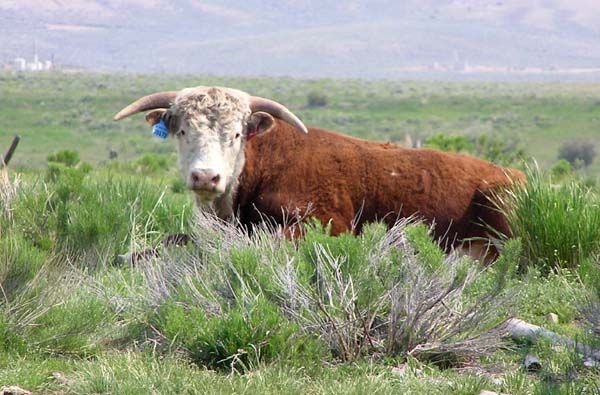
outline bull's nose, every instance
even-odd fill
[[[221,178],[219,174],[212,170],[208,169],[196,169],[190,172],[190,178],[192,189],[215,190]]]

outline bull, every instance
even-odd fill
[[[237,218],[238,222],[249,229],[266,220],[278,225],[289,235],[301,234],[301,229],[290,227],[289,218],[304,212],[328,225],[332,235],[348,232],[360,232],[364,224],[371,221],[382,221],[391,227],[399,218],[415,216],[434,226],[434,236],[448,247],[455,246],[465,240],[489,240],[493,233],[510,234],[506,218],[494,202],[494,194],[525,178],[519,170],[504,168],[473,157],[430,149],[412,149],[393,144],[369,141],[318,128],[308,128],[289,110],[280,103],[233,89],[217,87],[195,87],[176,91],[155,93],[141,98],[121,110],[114,119],[119,120],[136,113],[148,111],[145,118],[152,126],[162,121],[176,141],[181,174],[200,208],[211,210],[222,219]],[[486,257],[495,256],[497,252],[495,246],[486,242]]]

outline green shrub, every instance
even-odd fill
[[[341,260],[345,274],[349,276],[357,275],[367,263],[368,251],[361,239],[355,237],[349,233],[344,233],[334,237],[329,234],[329,226],[325,227],[321,225],[318,221],[314,220],[305,226],[305,234],[298,247],[302,257],[298,265],[304,277],[303,280],[308,281],[316,281],[316,262],[321,258],[320,254],[326,253],[332,259]],[[321,245],[326,246],[326,250],[320,250],[315,247]]]
[[[401,222],[391,230],[380,224],[367,225],[359,237],[349,234],[333,237],[317,221],[307,225],[305,237],[292,243],[277,238],[265,228],[256,227],[251,235],[200,212],[195,221],[199,255],[181,255],[145,262],[138,272],[144,277],[132,301],[132,305],[157,306],[149,318],[133,317],[130,335],[140,343],[158,337],[159,349],[184,352],[199,365],[213,368],[242,370],[277,359],[296,365],[306,366],[316,359],[356,361],[367,355],[383,355],[402,358],[408,353],[425,359],[452,354],[457,361],[470,355],[478,355],[499,345],[500,340],[485,334],[502,319],[506,310],[501,278],[507,271],[494,273],[494,284],[478,293],[464,294],[479,277],[479,267],[469,259],[444,255],[430,236],[427,227]],[[474,346],[465,348],[463,342]]]
[[[302,259],[293,267],[279,272],[280,279],[280,298],[287,315],[302,318],[321,338],[326,339],[334,357],[344,361],[353,361],[364,355],[381,352],[389,356],[413,352],[417,344],[446,342],[445,351],[440,353],[432,349],[418,354],[425,359],[442,354],[448,356],[447,351],[458,345],[465,334],[459,327],[480,328],[498,320],[502,310],[492,306],[499,302],[501,289],[495,288],[468,301],[462,293],[475,279],[473,262],[444,255],[428,233],[428,228],[421,225],[411,225],[405,221],[382,234],[380,225],[366,227],[361,237],[330,237],[318,227],[312,227],[298,244]],[[449,301],[460,309],[478,305],[477,317],[470,324],[454,322],[455,317],[446,316]],[[483,348],[492,347],[498,343],[487,339]],[[477,347],[471,347],[472,351],[479,352]],[[495,295],[493,304],[489,297]]]
[[[564,143],[559,149],[559,159],[565,159],[573,166],[577,168],[590,165],[593,161],[596,155],[596,147],[594,141],[582,140],[571,140]]]
[[[67,299],[52,306],[39,317],[34,324],[26,328],[24,336],[30,346],[45,351],[49,351],[53,353],[86,356],[94,355],[99,349],[96,344],[96,338],[102,327],[106,328],[110,324],[111,318],[108,307],[105,303],[94,296],[80,292],[73,292]]]
[[[459,135],[450,135],[442,133],[439,133],[434,135],[427,138],[424,143],[424,146],[430,148],[435,148],[443,151],[460,152],[473,152],[473,144],[467,137]]]
[[[319,347],[317,343],[297,334],[298,327],[284,318],[276,307],[260,297],[250,306],[238,306],[227,309],[217,316],[207,316],[206,312],[194,306],[186,308],[176,304],[168,304],[163,307],[158,318],[159,329],[172,344],[181,344],[189,353],[193,361],[202,366],[221,369],[247,370],[262,362],[267,362],[292,356],[298,359],[303,359],[307,356],[302,354],[302,350],[318,353]],[[308,342],[313,344],[306,349]]]
[[[572,175],[573,171],[571,164],[566,159],[561,159],[555,163],[550,170],[550,175],[551,173],[552,178],[558,181],[562,180],[571,175]]]
[[[23,190],[14,205],[15,221],[14,230],[20,232],[32,245],[44,250],[65,251],[77,254],[94,253],[97,257],[120,253],[129,248],[132,234],[140,232],[153,241],[169,233],[177,233],[183,231],[186,225],[186,219],[190,212],[188,199],[175,199],[144,179],[120,178],[110,175],[97,175],[88,178],[80,169],[67,167],[59,164],[51,164],[52,183],[45,185],[39,183],[31,185],[30,189]]]
[[[141,157],[135,161],[136,172],[144,174],[161,172],[170,169],[169,158],[163,155],[150,154],[146,154]]]
[[[444,253],[440,247],[435,243],[432,242],[430,232],[430,228],[422,224],[416,224],[407,227],[406,232],[407,239],[416,251],[418,251],[418,257],[422,265],[432,271],[440,268],[440,266],[444,264]]]
[[[49,162],[60,163],[67,167],[75,167],[80,161],[79,152],[72,150],[64,150],[48,155],[47,160]]]
[[[577,267],[583,260],[593,257],[600,252],[600,208],[598,196],[577,182],[572,181],[563,185],[554,185],[547,181],[539,171],[528,171],[528,184],[515,189],[506,202],[507,212],[512,235],[521,239],[524,256],[523,264],[537,266],[544,274],[553,269]]]
[[[520,163],[525,157],[525,151],[516,139],[512,138],[505,138],[493,135],[482,135],[478,137],[458,135],[448,135],[443,133],[439,133],[429,137],[425,141],[424,146],[452,152],[463,153],[467,153],[503,166],[513,166]]]
[[[26,351],[27,345],[25,339],[7,322],[4,314],[0,311],[0,351],[9,352],[17,352],[21,353]]]
[[[327,96],[322,93],[314,91],[308,94],[307,99],[307,106],[312,108],[323,107],[327,106],[328,102],[328,100]]]
[[[2,288],[2,298],[5,301],[11,301],[18,295],[20,290],[35,276],[42,266],[49,258],[48,253],[41,248],[32,245],[19,233],[15,232],[0,240],[0,284]]]
[[[176,177],[171,183],[171,191],[174,193],[182,193],[186,191],[187,187],[185,181],[182,180],[181,177]]]
[[[507,138],[495,135],[485,135],[485,134],[473,139],[474,151],[475,156],[503,166],[514,166],[520,164],[526,157],[525,149],[520,144],[518,139],[514,137]]]
[[[86,174],[90,173],[93,169],[93,166],[90,164],[85,162],[81,162],[78,167],[80,171]]]
[[[80,163],[79,155],[76,151],[64,150],[48,156],[48,167],[46,173],[46,178],[48,181],[55,182],[63,175],[72,178],[74,177],[81,178],[92,170],[92,167],[89,163]]]

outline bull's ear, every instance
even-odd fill
[[[159,122],[163,116],[167,111],[166,109],[156,109],[158,110],[153,110],[147,113],[145,116],[146,121],[152,126],[153,126]]]
[[[248,140],[255,136],[265,133],[269,131],[274,127],[275,123],[273,116],[265,112],[254,112],[250,117],[248,122],[247,133],[247,138]]]

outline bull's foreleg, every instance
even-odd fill
[[[191,239],[189,235],[184,233],[178,233],[169,235],[162,239],[159,246],[151,248],[138,252],[131,252],[116,256],[116,263],[121,265],[124,264],[130,264],[134,265],[138,263],[152,258],[156,258],[160,256],[162,250],[167,247],[174,246],[180,246],[187,245]]]
[[[491,238],[485,238],[474,240],[464,241],[460,247],[460,251],[465,254],[478,261],[485,266],[489,266],[497,259],[499,255],[498,248],[494,243]]]
[[[489,192],[485,193],[480,191],[475,194],[472,205],[473,217],[467,235],[467,240],[463,244],[463,249],[471,256],[486,265],[493,263],[498,257],[501,251],[501,240],[511,236],[510,228],[506,216],[493,200],[493,193]]]

